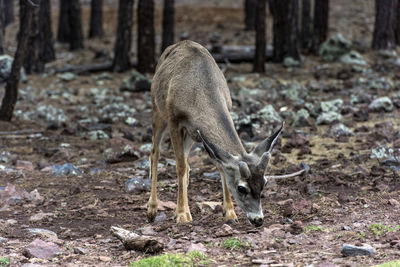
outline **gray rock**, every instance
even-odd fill
[[[284,86],[283,90],[279,90],[281,91],[279,92],[282,97],[286,99],[287,98],[291,100],[296,102],[306,97],[308,93],[306,87],[296,82],[294,82]]]
[[[68,82],[73,80],[77,77],[76,76],[74,73],[70,72],[64,72],[66,73],[58,74],[57,77],[59,77],[62,81],[66,81]]]
[[[193,252],[195,251],[203,253],[207,252],[207,250],[205,246],[201,243],[191,243],[188,247],[187,252]]]
[[[151,150],[152,144],[150,143],[146,144],[144,144],[140,146],[139,150],[142,152],[150,152]]]
[[[102,120],[115,122],[119,120],[126,120],[126,118],[131,117],[135,117],[133,116],[137,113],[136,109],[124,103],[113,103],[106,105],[100,109],[99,113],[101,116]]]
[[[326,101],[321,102],[321,106],[320,104],[321,110],[323,112],[328,112],[332,111],[335,112],[339,112],[342,110],[343,106],[343,100],[341,99],[334,99],[336,100]]]
[[[9,240],[7,238],[1,237],[0,238],[0,244],[3,243],[7,242]]]
[[[300,67],[301,65],[300,61],[293,59],[295,58],[289,57],[285,57],[283,62],[283,66],[287,68]]]
[[[342,115],[338,113],[331,111],[330,112],[326,112],[319,115],[316,120],[316,124],[319,125],[329,125],[336,121],[342,121]]]
[[[97,140],[108,139],[110,138],[107,133],[106,133],[102,130],[96,130],[88,132],[88,136],[90,140]]]
[[[347,40],[345,39],[341,33],[338,33],[338,34],[330,38],[323,43],[321,45],[319,51],[320,56],[326,61],[334,61],[341,57],[343,55],[351,51],[351,43]]]
[[[373,255],[375,251],[373,247],[369,245],[365,244],[365,245],[361,247],[348,244],[343,244],[343,246],[341,252],[344,256],[350,256],[367,255],[371,256]]]
[[[0,55],[0,84],[6,82],[11,72],[12,65],[13,61],[13,57],[9,56],[10,55],[2,54],[4,55]],[[26,82],[27,80],[24,69],[22,67],[21,72],[21,81]]]
[[[52,242],[46,242],[39,239],[36,239],[33,241],[24,248],[23,253],[26,257],[30,258],[34,257],[36,258],[47,259],[51,259],[57,255],[60,251],[60,249],[58,245]]]
[[[3,163],[8,163],[9,159],[10,159],[11,153],[10,153],[7,151],[2,151],[0,154],[0,162]]]
[[[309,126],[309,124],[308,120],[310,116],[309,112],[305,109],[300,109],[299,112],[298,110],[294,116],[294,120],[292,124],[292,126],[297,127]]]
[[[150,89],[151,84],[151,80],[147,78],[147,77],[136,71],[132,71],[129,77],[123,80],[123,81],[120,87],[120,91],[127,91],[134,92],[149,91]]]
[[[394,58],[398,57],[397,56],[397,54],[396,50],[386,49],[382,49],[384,50],[379,50],[378,53],[379,56],[385,59]]]
[[[53,217],[54,217],[54,214],[52,213],[46,213],[40,212],[35,214],[31,216],[30,215],[29,222],[37,223],[35,222],[40,222],[44,220],[48,220]]]
[[[368,65],[368,64],[365,60],[362,55],[355,51],[350,51],[350,52],[340,57],[340,62],[347,64],[354,64],[364,66]]]
[[[389,112],[393,110],[393,104],[390,98],[386,96],[380,98],[378,98],[372,101],[370,105],[368,107],[370,111],[374,111],[377,112],[382,111]]]
[[[131,193],[138,193],[146,191],[149,191],[151,188],[151,179],[137,178],[131,178],[125,182],[125,188],[126,192]]]
[[[52,231],[46,229],[38,228],[27,228],[27,230],[30,234],[34,236],[38,236],[44,238],[50,238],[54,240],[58,238],[56,233]]]
[[[329,132],[330,135],[333,136],[337,137],[342,136],[351,136],[355,134],[348,128],[348,127],[341,123],[333,124]]]
[[[51,105],[40,105],[33,111],[25,112],[25,113],[20,110],[16,110],[15,113],[16,116],[21,117],[26,120],[35,122],[42,121],[46,123],[60,125],[63,123],[67,122],[68,118],[67,117],[62,109],[56,108]]]
[[[166,220],[167,218],[166,214],[165,213],[161,211],[161,213],[160,211],[154,220],[156,222],[161,222]]]
[[[128,117],[125,121],[126,124],[130,126],[134,126],[137,125],[137,121],[136,118],[132,117]]]
[[[83,174],[83,171],[82,171],[74,166],[75,165],[68,163],[66,163],[62,165],[55,164],[57,165],[53,165],[52,170],[52,174],[57,176],[58,175],[78,175]]]
[[[350,231],[353,229],[350,227],[345,225],[346,226],[344,226],[341,228],[345,231]]]
[[[75,254],[85,255],[88,254],[88,250],[84,248],[80,247],[76,247],[73,249]]]
[[[278,111],[277,113],[272,105],[266,105],[264,108],[259,111],[258,111],[257,115],[264,121],[271,123],[277,122],[281,122],[282,120],[282,119],[278,113]]]
[[[216,179],[216,180],[220,179],[220,175],[219,171],[216,171],[212,172],[207,172],[203,173],[203,176],[208,179]]]
[[[115,146],[111,148],[106,149],[103,153],[103,157],[106,163],[116,163],[126,161],[131,161],[136,160],[138,159],[140,155],[131,145],[127,144],[126,145],[120,146]]]

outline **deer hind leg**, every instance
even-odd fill
[[[176,161],[176,167],[178,178],[178,196],[176,212],[177,219],[177,223],[183,223],[192,221],[192,219],[188,203],[187,189],[188,185],[188,180],[189,168],[185,154],[185,142],[187,146],[188,145],[185,141],[185,137],[186,133],[182,130],[179,129],[177,125],[171,125],[170,123],[170,135],[172,144],[174,149]]]
[[[225,174],[220,166],[219,168],[218,166],[219,173],[220,171],[222,185],[223,189],[223,214],[226,222],[233,222],[231,221],[237,222],[238,220],[234,210],[234,206],[232,200],[229,190],[227,186]]]
[[[147,215],[150,222],[154,221],[157,214],[158,205],[157,194],[157,170],[160,148],[163,135],[167,126],[166,122],[161,119],[157,111],[153,111],[153,118],[152,127],[153,131],[152,142],[152,147],[150,157],[150,167],[149,176],[152,180],[151,191],[150,197],[148,202],[148,206]]]

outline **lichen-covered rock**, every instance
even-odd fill
[[[368,64],[360,53],[357,52],[352,50],[348,53],[340,57],[340,62],[347,64],[354,64],[364,66],[368,65]]]
[[[150,90],[151,82],[152,81],[142,74],[136,71],[132,71],[129,77],[123,80],[123,81],[120,87],[120,91],[128,91],[133,92],[148,91]]]
[[[309,112],[305,109],[300,109],[299,112],[298,110],[294,116],[294,120],[292,124],[292,126],[297,127],[309,126],[309,124],[308,120],[310,116]]]
[[[342,56],[351,51],[351,43],[347,40],[345,39],[341,33],[338,33],[338,34],[330,38],[323,43],[321,45],[319,51],[320,56],[326,61],[334,61],[338,59]]]
[[[375,111],[377,112],[382,111],[389,112],[393,110],[393,104],[390,98],[386,96],[384,97],[378,98],[372,101],[370,105],[368,107],[370,111]]]
[[[338,122],[342,121],[342,115],[338,113],[333,111],[328,111],[330,112],[325,112],[319,115],[316,120],[316,124],[319,125],[329,125],[336,121],[338,121]]]
[[[21,117],[26,120],[36,122],[43,122],[49,124],[62,125],[60,124],[65,123],[69,120],[65,114],[63,109],[57,108],[51,105],[39,105],[35,108],[37,109],[33,111],[24,112],[20,110],[16,110],[14,113],[16,116]]]
[[[103,121],[108,121],[115,122],[119,120],[125,120],[129,117],[133,117],[136,113],[136,109],[124,103],[112,103],[107,105],[106,105],[102,108],[101,108],[99,112]]]
[[[293,59],[295,58],[289,57],[285,57],[283,62],[283,66],[287,68],[300,67],[301,65],[300,61]]]
[[[257,115],[264,121],[266,121],[270,123],[279,122],[283,121],[279,114],[274,108],[272,105],[266,105],[264,108],[259,111],[258,111]]]
[[[340,136],[350,136],[354,134],[348,127],[341,123],[337,123],[332,126],[329,132],[331,136],[339,137]]]
[[[0,55],[0,84],[6,82],[11,73],[11,70],[13,61],[13,57],[5,54],[4,55]],[[24,69],[22,67],[21,72],[21,81],[26,82],[27,79],[25,73]]]

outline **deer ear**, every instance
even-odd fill
[[[220,163],[226,163],[234,159],[233,158],[228,152],[227,152],[223,149],[217,145],[212,143],[212,142],[206,140],[201,134],[199,130],[197,130],[197,132],[207,152],[211,158],[212,159]]]
[[[274,145],[278,139],[283,129],[285,122],[282,122],[282,124],[278,130],[269,137],[260,143],[252,152],[254,154],[258,156],[258,157],[262,157],[264,153],[269,152],[267,153],[271,153],[272,150]]]

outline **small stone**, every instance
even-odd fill
[[[283,63],[284,67],[289,68],[298,67],[302,66],[301,65],[300,61],[293,59],[295,58],[289,57],[285,57]]]
[[[324,42],[321,45],[319,51],[320,56],[326,61],[334,61],[341,57],[343,55],[351,51],[351,43],[347,40],[345,39],[341,33],[338,33],[338,34],[328,39]]]
[[[138,178],[132,178],[125,182],[125,188],[126,192],[131,193],[138,193],[142,192],[149,191],[151,187],[151,181],[150,179]]]
[[[339,113],[343,108],[343,103],[344,103],[342,99],[334,99],[336,100],[326,101],[321,102],[320,107],[322,112],[329,112],[331,111]]]
[[[132,117],[128,117],[125,121],[126,124],[130,126],[135,126],[137,123],[137,119],[136,119]]]
[[[0,238],[0,244],[3,243],[7,242],[9,240],[7,238],[1,237]]]
[[[225,224],[223,224],[221,228],[217,231],[215,235],[217,236],[215,237],[222,237],[229,236],[233,234],[233,230],[232,229],[229,225]]]
[[[88,252],[87,249],[80,247],[76,247],[73,249],[75,254],[85,255],[89,253]]]
[[[56,256],[57,254],[60,250],[58,245],[52,242],[46,242],[39,239],[35,239],[35,240],[31,242],[28,246],[24,248],[23,253],[26,257],[32,258],[32,257],[44,259],[50,259]]]
[[[208,251],[207,250],[205,246],[201,243],[191,243],[188,248],[187,251],[187,252],[191,252],[195,251],[204,253]]]
[[[377,112],[382,111],[389,112],[393,110],[393,104],[390,98],[386,96],[384,97],[378,98],[372,101],[370,105],[368,107],[370,111],[374,111]]]
[[[341,228],[345,231],[351,231],[352,229],[352,228],[348,226],[344,226]]]
[[[301,127],[308,126],[310,125],[308,121],[308,120],[310,116],[309,112],[305,109],[300,109],[294,116],[294,120],[292,124],[292,126],[297,127]]]
[[[203,173],[203,176],[208,179],[214,179],[218,180],[220,179],[220,175],[219,171],[216,171],[212,172],[207,172]]]
[[[391,199],[388,201],[390,205],[394,206],[399,207],[400,205],[399,201],[398,201],[395,199]]]
[[[337,123],[331,126],[329,133],[330,135],[336,137],[347,136],[351,136],[355,134],[348,128],[348,127],[341,123]]]
[[[37,236],[45,238],[49,238],[54,240],[58,239],[57,234],[54,232],[46,229],[38,228],[27,228],[27,231],[34,236]]]
[[[21,160],[17,160],[15,166],[16,169],[20,170],[33,171],[34,169],[34,165],[31,163],[33,162]]]
[[[106,256],[99,256],[99,260],[104,262],[108,262],[111,261],[111,258]]]
[[[281,122],[282,120],[282,119],[279,114],[274,108],[272,105],[266,105],[266,106],[259,111],[258,110],[257,116],[258,116],[264,121],[271,123],[277,122]]]
[[[127,161],[132,161],[136,160],[140,157],[140,153],[135,149],[132,143],[124,139],[111,139],[112,147],[107,149],[103,152],[103,157],[107,164],[108,163],[117,163]]]
[[[348,244],[344,244],[342,248],[341,253],[345,256],[350,256],[367,255],[372,256],[374,253],[375,252],[373,247],[367,244],[361,247],[362,246],[356,246]]]
[[[215,210],[216,212],[217,206],[221,206],[221,203],[219,202],[207,201],[203,201],[205,202],[196,203],[196,205],[202,213],[213,212],[214,214]]]
[[[64,73],[56,75],[63,81],[67,81],[68,82],[73,80],[77,77],[76,76],[74,73],[70,72],[66,72]]]
[[[90,140],[96,140],[109,139],[109,135],[102,130],[96,130],[88,132],[88,134],[87,134]]]
[[[66,163],[62,165],[55,164],[57,165],[53,165],[52,170],[52,174],[57,176],[60,175],[79,175],[84,173],[79,169],[77,168],[72,164],[68,163]]]
[[[347,64],[354,64],[364,66],[368,65],[368,64],[365,60],[361,54],[355,51],[350,51],[350,52],[340,57],[340,62]]]
[[[159,212],[155,218],[154,221],[157,222],[161,222],[166,220],[167,218],[166,214],[163,212]]]
[[[320,114],[316,120],[316,124],[319,125],[327,125],[331,124],[336,121],[342,121],[342,115],[338,113],[331,111],[329,112],[322,113],[321,116]]]

